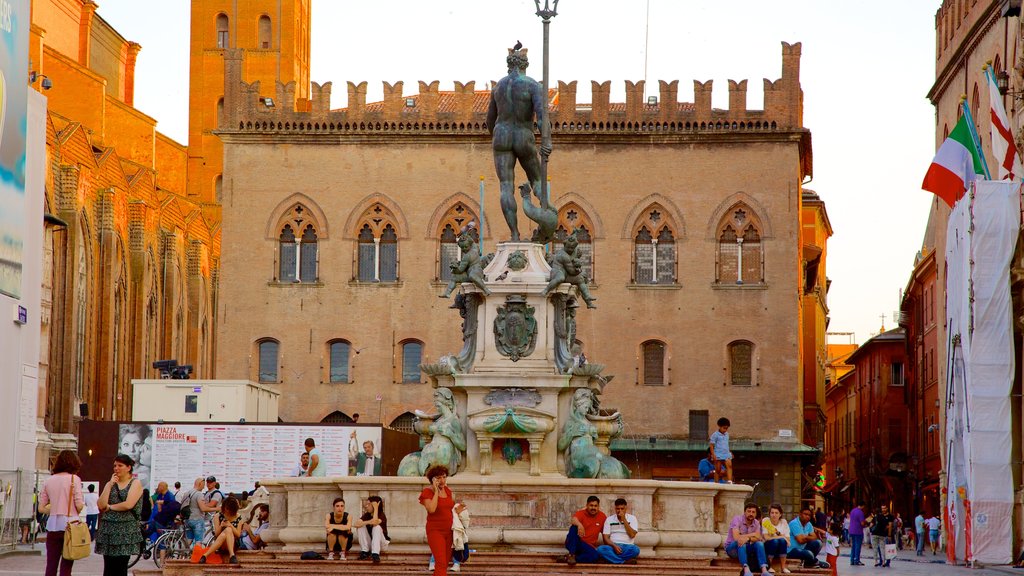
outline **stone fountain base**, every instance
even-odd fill
[[[587,495],[599,495],[602,509],[610,513],[614,498],[624,497],[641,524],[637,543],[647,555],[683,558],[709,558],[717,556],[732,517],[741,513],[743,502],[751,492],[750,486],[647,480],[593,480],[521,476],[486,476],[473,473],[462,473],[448,480],[457,499],[464,499],[471,513],[470,540],[476,550],[512,548],[527,551],[550,552],[562,550],[571,515],[584,506]],[[345,497],[351,514],[360,510],[360,502],[372,494],[384,498],[393,551],[423,551],[426,546],[424,527],[426,513],[418,501],[419,492],[427,485],[424,479],[413,477],[270,478],[260,483],[270,491],[271,527],[264,538],[273,546],[289,551],[320,550],[324,545],[324,520],[335,497]]]

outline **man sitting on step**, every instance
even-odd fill
[[[590,563],[597,562],[600,557],[597,551],[598,541],[601,536],[607,516],[600,509],[600,501],[598,497],[591,495],[587,499],[585,508],[574,513],[565,543],[567,551],[566,560],[569,565],[573,565],[577,563]]]
[[[623,498],[617,498],[614,503],[614,515],[606,518],[602,532],[604,544],[597,547],[597,553],[606,561],[613,564],[636,564],[636,560],[641,550],[633,543],[638,531],[639,525],[636,516],[627,513],[627,501]]]

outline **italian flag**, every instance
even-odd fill
[[[921,188],[937,195],[952,208],[978,174],[984,176],[981,158],[972,138],[966,115],[962,115],[953,130],[942,144],[926,174]]]

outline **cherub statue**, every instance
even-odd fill
[[[490,260],[481,256],[476,243],[467,229],[460,234],[457,243],[461,250],[462,256],[459,261],[450,265],[452,277],[441,297],[448,298],[458,285],[464,282],[471,282],[478,287],[487,295],[492,294],[485,284],[486,280],[483,273],[483,269]]]
[[[551,279],[541,294],[546,295],[556,288],[563,282],[567,282],[576,286],[587,307],[593,309],[597,307],[593,302],[597,300],[590,293],[586,276],[583,272],[583,266],[582,256],[578,251],[577,231],[574,229],[572,233],[566,237],[562,247],[551,258]]]

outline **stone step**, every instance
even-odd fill
[[[283,573],[304,576],[319,576],[341,572],[353,576],[410,576],[414,574],[427,574],[428,553],[399,553],[385,554],[380,564],[356,560],[353,554],[349,560],[300,560],[298,552],[240,552],[238,565],[202,565],[181,561],[168,561],[163,572],[143,567],[134,571],[135,576],[277,576]],[[689,576],[737,576],[738,564],[730,559],[688,559],[641,557],[636,565],[581,564],[571,567],[564,563],[557,562],[557,556],[549,554],[507,552],[479,552],[472,555],[469,562],[463,564],[461,574],[476,576],[508,576],[528,573],[534,576],[591,574],[597,575],[664,576],[672,575]],[[829,571],[814,569],[801,569],[798,564],[788,563],[795,576],[824,576]]]

